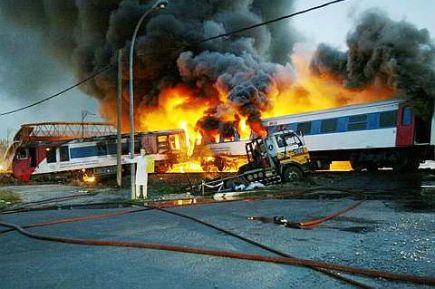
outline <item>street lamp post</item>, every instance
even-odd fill
[[[129,58],[129,94],[130,126],[130,156],[132,160],[134,157],[134,149],[135,145],[134,140],[134,135],[135,131],[134,126],[134,76],[133,72],[134,60],[134,48],[137,36],[139,30],[141,25],[146,17],[151,13],[158,10],[165,9],[168,4],[168,0],[157,0],[151,9],[147,10],[142,16],[137,23],[131,40]],[[133,162],[131,165],[131,199],[135,199],[135,165]]]

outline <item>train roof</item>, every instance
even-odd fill
[[[397,105],[406,101],[406,99],[402,98],[396,98],[391,100],[381,101],[366,103],[349,105],[337,107],[329,109],[326,109],[301,113],[287,115],[269,118],[263,120],[264,123],[276,122],[290,118],[308,118],[320,115],[337,113],[338,114],[345,112],[364,109],[367,110],[388,106]]]
[[[48,140],[30,142],[26,144],[30,146],[35,145],[45,145],[43,144],[57,146],[68,143],[78,143],[91,142],[109,140],[113,140],[117,139],[117,134],[110,134],[112,135],[98,136],[91,137],[85,138],[80,138],[74,139],[62,140],[46,141]],[[136,138],[145,136],[150,135],[168,135],[176,133],[185,133],[184,129],[174,129],[170,130],[155,131],[145,132],[138,132],[134,134]],[[131,136],[129,133],[125,133],[120,135],[123,139],[127,139]]]

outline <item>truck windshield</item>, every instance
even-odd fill
[[[288,146],[295,146],[295,145],[299,146],[302,144],[300,139],[293,133],[288,133],[290,134],[285,134],[276,136],[277,143],[279,148],[282,148]]]

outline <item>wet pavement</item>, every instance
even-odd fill
[[[208,204],[178,207],[171,210],[193,216],[289,254],[296,257],[388,271],[431,276],[435,276],[435,215],[431,206],[421,206],[414,210],[410,203],[427,204],[433,198],[430,190],[426,189],[414,194],[395,196],[374,193],[360,206],[311,230],[294,229],[274,224],[248,220],[252,216],[284,216],[293,222],[321,217],[336,212],[357,202],[353,197],[323,195],[306,199],[275,199]],[[214,288],[353,288],[348,285],[311,269],[162,251],[137,249],[81,246],[33,240],[14,232],[0,235],[0,288]],[[274,254],[189,220],[154,210],[108,218],[28,229],[33,232],[56,236],[86,239],[141,241],[268,255]],[[57,210],[21,213],[12,215],[0,215],[0,220],[22,225],[55,219],[118,211],[126,208]],[[348,275],[354,279],[376,288],[428,288],[424,286],[358,277]],[[189,205],[189,201],[182,201],[183,205]]]

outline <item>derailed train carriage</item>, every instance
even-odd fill
[[[320,169],[328,169],[332,161],[350,161],[354,170],[374,170],[381,167],[391,167],[398,170],[416,170],[420,163],[429,160],[434,160],[435,146],[435,114],[429,119],[423,119],[416,115],[410,105],[403,99],[392,100],[345,106],[331,109],[297,114],[273,118],[263,120],[263,124],[270,134],[280,130],[291,130],[303,135],[312,161]],[[237,141],[208,144],[209,149],[219,158],[223,159],[232,157],[239,158],[244,158],[244,148],[246,141]]]
[[[61,141],[43,141],[29,142],[22,145],[17,148],[12,164],[13,175],[18,179],[26,182],[37,176],[48,179],[57,178],[81,178],[86,175],[91,175],[99,177],[106,175],[111,175],[116,174],[117,154],[117,135],[102,136]],[[168,171],[173,165],[179,162],[184,161],[187,156],[187,150],[186,139],[184,129],[142,133],[135,134],[135,154],[139,155],[140,149],[144,148],[148,155],[154,159],[155,163],[155,171],[161,173]],[[130,144],[128,135],[122,135],[122,139],[121,143],[123,159],[129,155],[129,146]],[[127,163],[122,161],[123,165]]]

